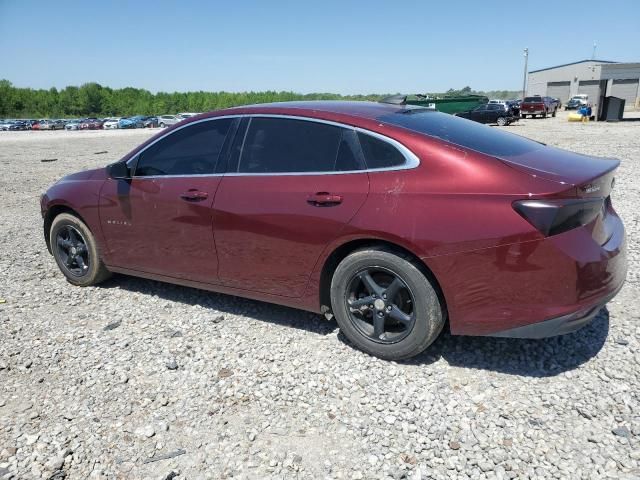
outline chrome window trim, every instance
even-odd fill
[[[153,179],[195,177],[217,177],[228,176],[232,177],[249,176],[282,176],[336,175],[370,173],[407,170],[417,168],[420,164],[419,158],[407,147],[391,137],[363,128],[343,123],[303,116],[280,114],[258,113],[250,114],[237,114],[211,117],[188,123],[172,130],[144,147],[125,163],[130,166],[130,162],[134,162],[140,154],[161,140],[186,127],[204,122],[232,118],[273,118],[298,120],[319,123],[353,130],[376,138],[390,144],[399,151],[405,159],[405,163],[397,166],[380,168],[368,168],[360,170],[338,171],[319,171],[252,173],[231,172],[207,174],[188,175],[131,176],[136,179]],[[251,123],[250,119],[243,137],[242,150]]]

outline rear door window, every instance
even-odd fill
[[[284,118],[252,117],[249,122],[236,172],[250,174],[279,173],[305,173],[361,170],[363,165],[355,136],[352,130],[318,122]]]

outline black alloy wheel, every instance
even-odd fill
[[[82,277],[86,275],[89,270],[90,264],[90,259],[89,252],[86,241],[78,230],[70,225],[66,225],[57,231],[55,242],[57,252],[63,267],[67,272],[76,277]]]
[[[384,246],[373,245],[353,252],[344,258],[338,265],[332,276],[330,291],[331,307],[341,331],[352,345],[372,355],[389,360],[400,360],[412,357],[424,351],[437,337],[444,325],[446,314],[441,305],[440,299],[419,261],[409,255],[389,249]]]
[[[362,335],[377,343],[390,344],[401,341],[410,334],[414,326],[416,317],[414,309],[415,301],[413,292],[397,273],[382,267],[371,267],[359,272],[352,277],[345,295],[345,300],[351,323]]]

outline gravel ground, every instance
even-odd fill
[[[391,363],[372,358],[351,348],[339,334],[335,323],[316,315],[262,303],[134,278],[119,276],[98,287],[80,289],[67,284],[44,246],[37,196],[64,174],[109,163],[149,136],[151,131],[59,132],[0,132],[0,196],[2,208],[0,285],[0,478],[98,479],[243,478],[447,479],[464,478],[640,478],[640,243],[640,122],[568,124],[563,113],[556,119],[525,120],[507,130],[558,146],[591,154],[622,158],[613,201],[626,224],[629,242],[629,273],[626,286],[589,326],[574,334],[540,341],[442,336],[427,353],[407,363]]]

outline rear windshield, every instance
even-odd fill
[[[381,116],[377,120],[393,125],[401,127],[430,136],[489,155],[501,158],[512,157],[526,154],[544,148],[543,144],[478,123],[448,114],[422,109],[406,110]]]
[[[526,97],[524,100],[524,102],[531,103],[542,103],[543,101],[544,100],[540,97]]]

